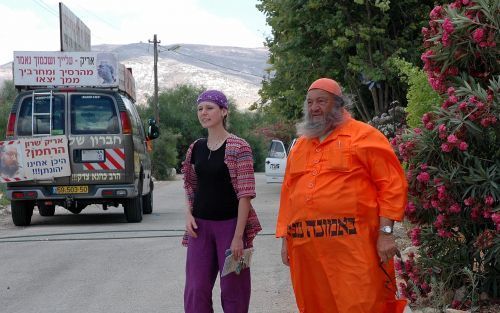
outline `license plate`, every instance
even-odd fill
[[[88,193],[88,186],[55,186],[57,187],[53,187],[55,195],[56,194],[77,194]]]
[[[104,150],[100,149],[96,150],[82,150],[82,161],[85,162],[104,162],[105,160],[105,155]]]

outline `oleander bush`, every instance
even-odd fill
[[[418,253],[410,255],[397,270],[404,281],[399,285],[406,297],[413,301],[420,298],[441,296],[432,286],[440,286],[453,292],[444,306],[475,311],[484,303],[497,301],[500,297],[500,149],[499,97],[500,81],[498,60],[500,5],[498,0],[458,0],[449,4],[435,7],[430,14],[429,27],[423,29],[425,51],[422,58],[429,83],[442,97],[441,107],[422,116],[422,127],[414,128],[394,138],[392,142],[406,166],[409,185],[409,200],[406,210],[406,217],[413,224],[409,234],[414,246],[418,247]]]

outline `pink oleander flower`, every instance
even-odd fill
[[[451,233],[441,228],[442,229],[439,229],[437,233],[438,235],[439,236],[443,238],[447,238],[451,237]]]
[[[483,217],[486,219],[487,219],[491,218],[492,214],[492,209],[490,208],[485,208],[482,213]]]
[[[410,231],[410,237],[413,245],[416,246],[420,246],[421,244],[420,236],[421,232],[421,229],[418,227],[414,228]]]
[[[430,175],[426,172],[422,172],[418,175],[417,176],[417,180],[422,183],[427,183],[430,179]]]
[[[465,151],[468,149],[468,145],[465,141],[463,141],[461,142],[460,143],[458,147],[460,149],[458,150]]]
[[[439,207],[439,201],[435,199],[431,200],[431,203],[432,207],[437,208]]]
[[[423,163],[420,165],[420,169],[423,171],[426,171],[428,167],[429,166],[425,163]]]
[[[474,41],[474,42],[479,43],[481,42],[484,36],[485,32],[486,31],[482,28],[478,28],[472,32],[472,37]]]
[[[425,128],[428,130],[433,130],[434,128],[434,124],[431,122],[427,122],[429,123],[425,124]]]
[[[407,214],[412,214],[416,212],[416,207],[414,203],[410,201],[407,203],[406,210]]]
[[[495,225],[497,225],[497,228],[499,224],[500,226],[500,213],[495,213],[491,215],[491,218]]]
[[[430,18],[433,19],[437,19],[441,17],[442,11],[442,7],[440,6],[435,6],[430,13]]]
[[[454,144],[458,142],[458,138],[455,135],[451,134],[453,135],[449,135],[447,138],[448,143]]]
[[[420,288],[424,291],[422,292],[429,293],[431,290],[430,284],[429,286],[426,282],[423,282],[420,287],[422,287]]]
[[[445,218],[445,216],[441,214],[438,214],[434,223],[434,226],[437,228],[442,228],[444,224]]]
[[[447,90],[447,94],[450,96],[454,95],[455,91],[455,88],[453,87],[449,87]]]
[[[475,220],[477,220],[479,217],[481,213],[481,212],[480,208],[476,206],[477,207],[475,207],[471,210],[471,214],[470,214],[472,219]]]
[[[451,33],[445,32],[442,35],[441,41],[443,46],[443,47],[447,47],[451,45],[450,34]],[[484,44],[483,43],[482,41],[479,45],[481,47],[485,47],[480,45]]]
[[[444,152],[451,152],[453,148],[453,146],[447,143],[443,143],[441,146],[441,150]]]
[[[413,129],[414,133],[418,135],[421,135],[422,133],[422,129],[417,127]]]
[[[485,104],[482,102],[478,101],[476,104],[477,109],[479,110],[483,110],[485,108]]]
[[[431,117],[429,113],[425,113],[422,117],[422,122],[423,124],[427,124],[429,121],[430,123]]]
[[[439,194],[440,193],[445,193],[446,191],[446,187],[443,185],[441,185],[436,188]]]
[[[466,6],[467,5],[470,3],[470,0],[462,0],[462,4]]]
[[[485,204],[489,206],[492,206],[494,203],[494,198],[490,195],[488,196],[486,196],[484,200]]]
[[[438,131],[441,132],[446,132],[447,130],[446,126],[444,124],[440,124],[438,127]]]
[[[468,199],[467,197],[464,201],[464,204],[468,206],[470,206],[474,204],[474,198],[470,197]]]
[[[488,118],[485,118],[481,119],[480,123],[483,127],[487,128],[490,124],[490,120]]]
[[[424,62],[429,62],[430,60],[428,59],[434,55],[434,52],[432,50],[428,50],[424,52],[421,56],[421,60]]]
[[[402,267],[400,262],[394,262],[394,267],[398,274],[399,275],[403,274],[402,273]]]
[[[454,29],[453,23],[452,22],[449,18],[445,18],[444,23],[443,21],[442,27],[445,32],[449,34],[453,33]]]
[[[457,204],[453,204],[453,205],[449,207],[448,211],[451,213],[457,214],[461,212],[461,207]]]
[[[458,110],[465,111],[467,108],[467,103],[465,102],[461,102],[458,107],[460,109]]]
[[[444,72],[446,73],[450,76],[457,76],[459,73],[459,69],[455,66],[451,66]]]

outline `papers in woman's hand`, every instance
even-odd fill
[[[223,277],[230,273],[234,272],[238,274],[244,269],[250,266],[253,253],[253,248],[243,249],[243,256],[238,260],[234,260],[233,256],[230,250],[226,250],[226,256],[222,272],[220,277]]]

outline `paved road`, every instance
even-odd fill
[[[35,210],[31,227],[15,227],[6,216],[0,216],[0,313],[128,313],[183,312],[183,301],[185,250],[180,244],[184,226],[184,196],[181,180],[169,182],[157,182],[154,195],[154,214],[145,216],[141,224],[126,224],[121,207],[102,211],[97,205],[86,209],[80,214],[74,215],[59,207],[54,217],[40,217]],[[295,305],[287,268],[281,265],[279,252],[280,243],[273,235],[280,184],[266,184],[263,174],[256,174],[258,197],[253,202],[265,230],[255,240],[256,253],[253,259],[251,313],[286,313],[297,312]],[[214,295],[215,312],[221,312],[217,280]]]

